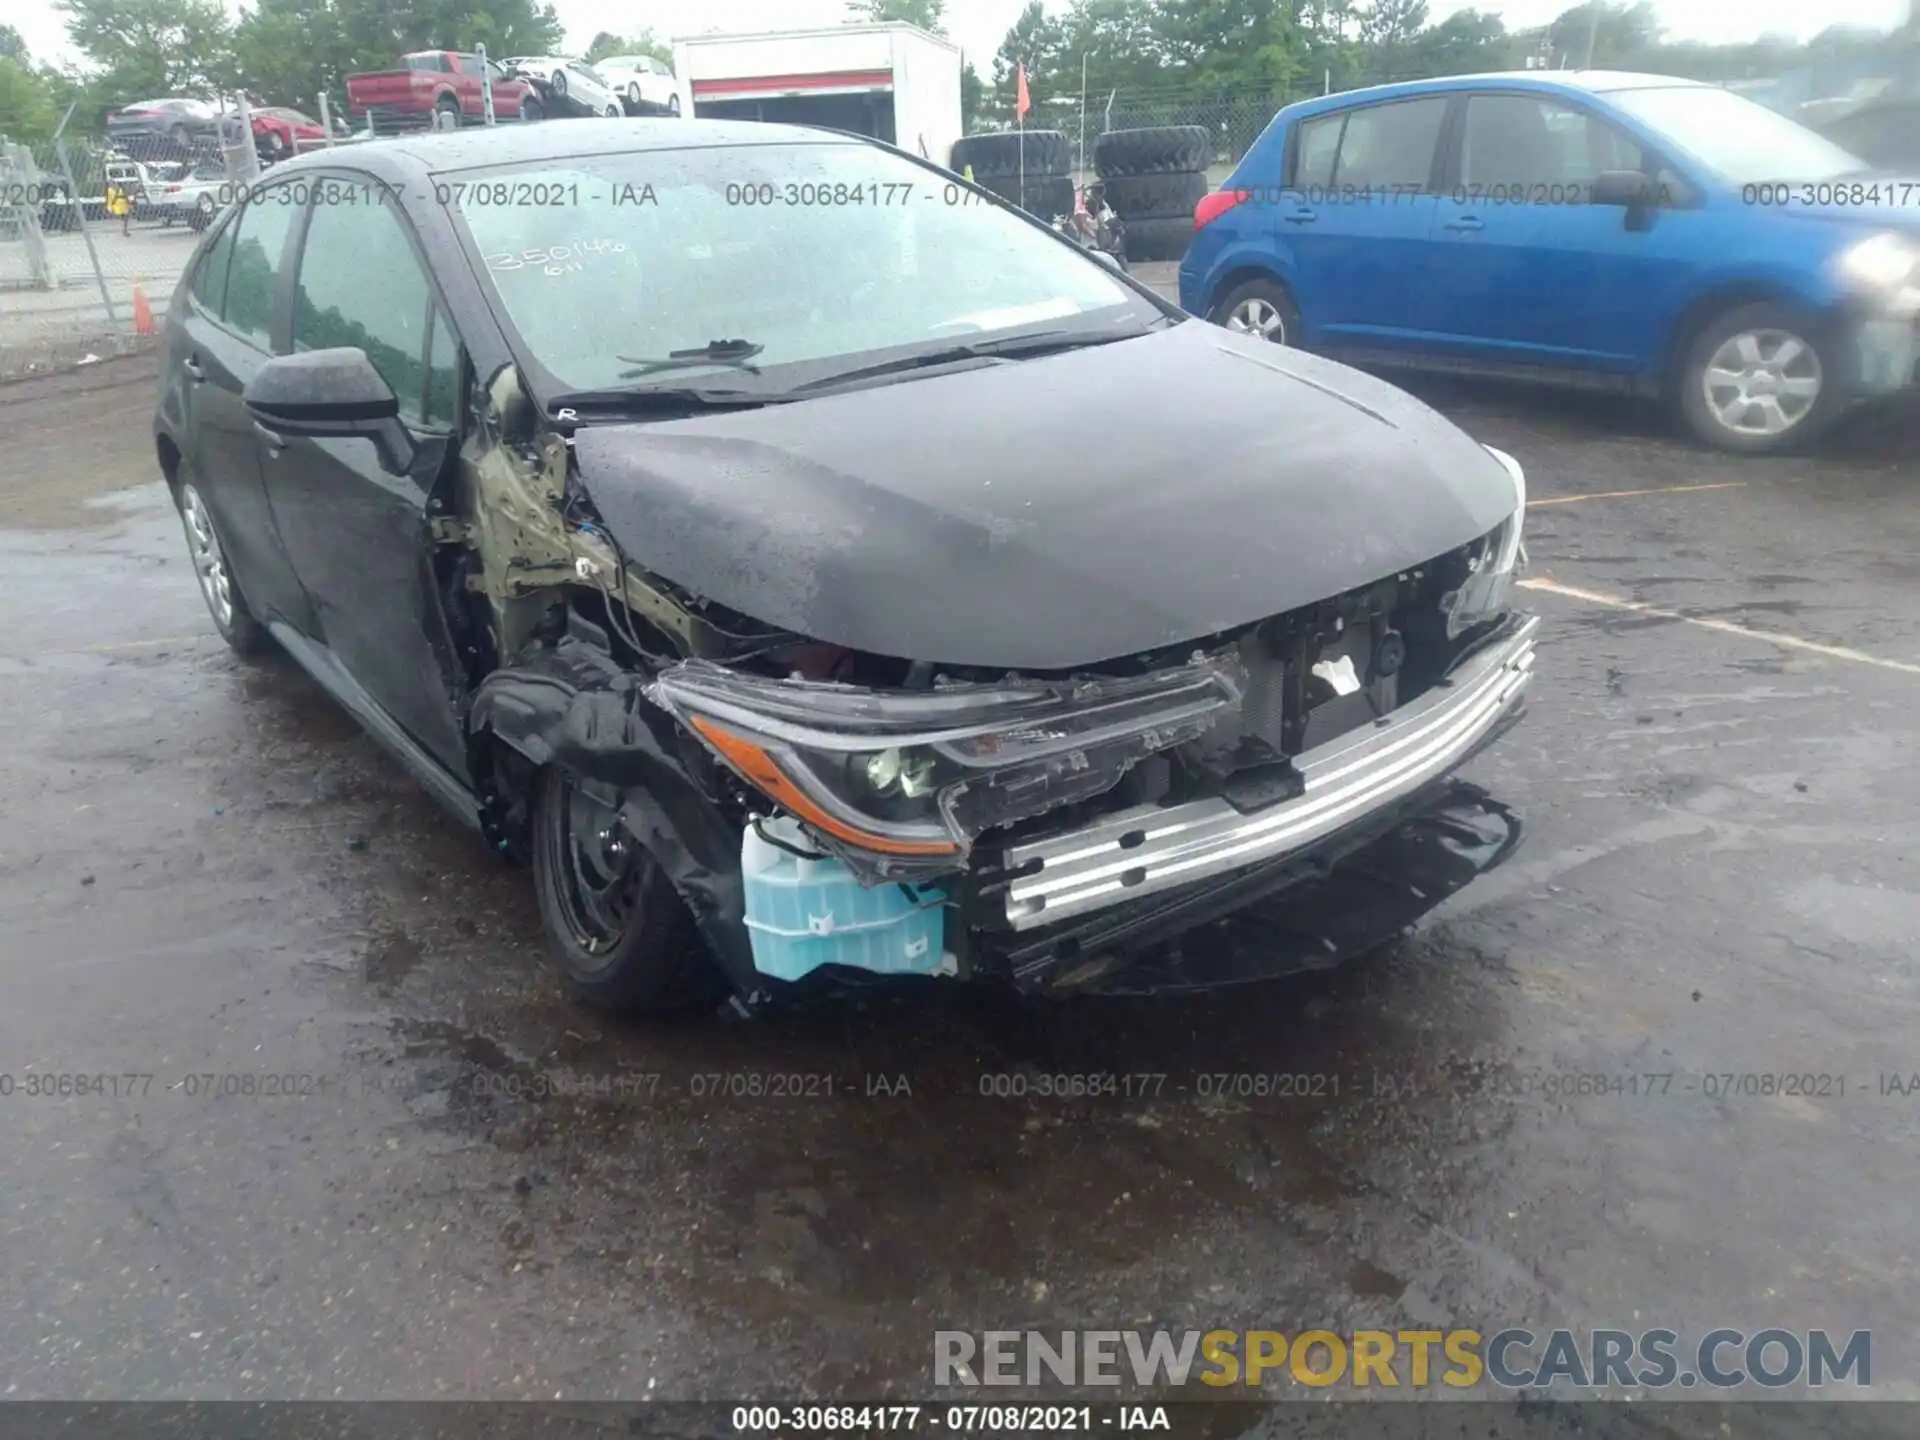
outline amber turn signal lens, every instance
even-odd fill
[[[904,855],[958,855],[959,847],[950,842],[926,842],[906,841],[864,831],[826,812],[786,775],[763,747],[702,717],[694,716],[690,723],[715,750],[739,773],[802,820],[850,844],[881,853]]]

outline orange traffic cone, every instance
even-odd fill
[[[149,303],[142,287],[136,285],[133,290],[133,316],[136,333],[145,335],[154,333],[154,321]]]

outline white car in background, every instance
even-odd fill
[[[678,81],[670,64],[650,55],[641,54],[610,57],[595,62],[595,70],[604,77],[624,103],[630,113],[664,113],[677,116],[681,110]]]
[[[521,56],[502,61],[504,68],[542,86],[547,93],[552,113],[569,113],[590,116],[621,117],[625,112],[619,96],[597,70],[580,59],[549,56]]]

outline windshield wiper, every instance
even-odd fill
[[[962,343],[849,370],[835,372],[794,386],[783,393],[790,395],[816,391],[865,380],[974,359],[1017,359],[1137,338],[1148,333],[1145,327],[1118,332],[1105,332],[1057,329],[1015,336]]]
[[[766,347],[747,340],[713,340],[701,347],[671,351],[666,357],[657,358],[616,355],[617,359],[637,368],[620,372],[619,379],[632,379],[663,371],[711,365],[718,365],[758,374],[760,368],[749,362]]]
[[[594,415],[675,412],[712,408],[754,408],[779,398],[743,390],[688,387],[638,386],[630,387],[558,392],[547,398],[546,411],[549,419],[559,424],[578,423]]]

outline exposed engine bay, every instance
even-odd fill
[[[1515,718],[1531,662],[1531,622],[1509,614],[1525,488],[1517,464],[1495,451],[1522,497],[1509,520],[1476,540],[1335,596],[1188,642],[1058,670],[1008,670],[873,653],[763,624],[642,569],[615,541],[581,474],[571,439],[543,423],[510,366],[488,386],[485,427],[467,441],[460,488],[434,506],[435,575],[474,693],[469,719],[488,832],[503,849],[524,843],[528,767],[553,764],[620,789],[624,824],[667,870],[729,972],[796,980],[821,964],[896,973],[969,973],[999,960],[1018,974],[1071,961],[1090,922],[1154,893],[1263,873],[1312,844],[1377,832]]]

